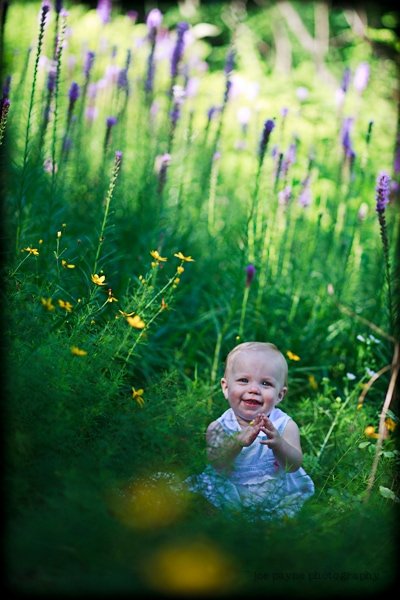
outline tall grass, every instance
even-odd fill
[[[350,28],[343,9],[331,10],[331,47],[325,59],[330,78],[319,71],[274,4],[247,11],[224,3],[196,7],[191,15],[177,5],[164,13],[151,11],[146,23],[114,10],[109,21],[85,7],[15,2],[9,7],[4,33],[5,56],[0,131],[4,189],[4,333],[7,341],[6,426],[7,557],[11,587],[34,592],[149,592],[190,593],[297,592],[299,587],[308,594],[382,591],[394,577],[393,507],[399,502],[395,468],[398,463],[397,436],[398,313],[396,303],[398,260],[398,173],[395,160],[395,63],[382,57]],[[289,393],[283,408],[300,424],[305,467],[315,481],[316,493],[296,519],[266,525],[219,513],[201,499],[179,491],[182,479],[206,466],[204,428],[226,408],[218,383],[226,354],[237,342],[254,339],[277,343],[289,361]],[[263,48],[275,42],[271,22],[282,28],[293,52],[292,68],[283,74]],[[376,212],[376,177],[383,172],[391,179],[383,211]],[[314,24],[313,4],[293,4],[306,24]]]

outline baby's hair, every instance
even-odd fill
[[[225,377],[232,364],[233,360],[238,353],[249,351],[261,351],[272,352],[276,354],[280,359],[282,366],[284,374],[284,384],[287,385],[288,373],[288,365],[286,359],[282,353],[275,344],[268,342],[254,342],[245,342],[237,345],[228,353],[225,364]]]

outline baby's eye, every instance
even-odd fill
[[[264,380],[261,382],[263,386],[270,386],[272,385],[270,381]]]
[[[241,378],[237,381],[244,383],[248,383],[248,379],[243,377],[244,378]]]

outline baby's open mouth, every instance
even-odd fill
[[[255,399],[245,399],[242,401],[246,404],[254,406],[257,406],[262,404],[263,403]]]

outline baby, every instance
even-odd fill
[[[264,520],[295,515],[306,499],[314,494],[314,484],[302,467],[302,453],[298,426],[290,417],[276,406],[284,397],[287,391],[287,363],[283,355],[273,343],[247,342],[238,345],[228,354],[224,376],[221,380],[222,390],[231,407],[208,426],[206,435],[207,445],[207,455],[210,463],[203,472],[192,481],[192,490],[202,493],[212,504],[219,508],[229,507],[239,509],[246,507]]]

